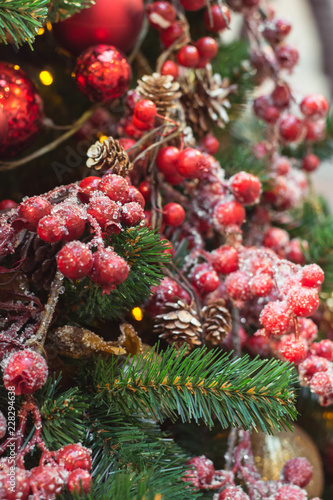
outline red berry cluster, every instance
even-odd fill
[[[152,287],[151,291],[152,293],[148,301],[145,309],[148,314],[153,317],[164,313],[167,307],[167,303],[172,303],[181,300],[188,304],[192,303],[188,293],[184,289],[179,286],[177,282],[167,277],[165,277],[157,287]]]
[[[44,196],[35,196],[27,199],[7,214],[8,226],[15,234],[24,228],[37,234],[46,243],[65,242],[57,257],[57,264],[59,269],[67,278],[75,280],[81,279],[88,275],[94,282],[102,287],[104,293],[108,293],[128,277],[129,267],[125,260],[115,253],[111,247],[104,248],[104,236],[138,224],[144,219],[144,209],[145,200],[140,192],[121,176],[109,173],[102,178],[91,176],[84,179],[77,185],[70,186],[70,192],[65,200],[54,204],[52,192]],[[94,235],[88,244],[79,240],[87,229]],[[97,248],[95,252],[91,250]]]
[[[218,46],[214,38],[207,36],[201,38],[195,42],[188,44],[188,37],[185,24],[182,20],[177,20],[177,13],[174,7],[170,3],[162,1],[156,1],[146,7],[149,22],[152,27],[160,32],[160,37],[161,41],[166,48],[170,47],[174,44],[178,46],[182,45],[179,49],[176,56],[179,65],[188,68],[204,68],[216,55],[218,51]],[[217,33],[227,28],[230,21],[230,13],[227,7],[215,4],[209,6],[210,13],[206,10],[204,16],[205,27],[212,32]],[[161,75],[171,75],[174,79],[178,78],[179,72],[178,66],[173,60],[166,60],[161,69]],[[186,10],[194,11],[201,9],[206,6],[206,0],[182,0],[181,3]]]

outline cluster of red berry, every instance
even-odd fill
[[[250,498],[264,498],[268,500],[307,500],[308,496],[304,489],[312,479],[313,471],[311,464],[304,458],[293,458],[288,460],[285,464],[281,472],[279,481],[264,481],[259,475],[254,463],[251,445],[247,434],[236,448],[234,454],[234,464],[231,471],[219,470],[215,470],[213,462],[204,456],[195,456],[186,463],[193,468],[186,473],[184,480],[192,483],[197,489],[214,490],[221,490],[214,495],[214,500],[250,500]],[[235,479],[237,472],[250,494],[245,493],[242,487],[235,484]],[[316,498],[312,500],[320,500]]]
[[[89,472],[91,468],[91,451],[79,444],[68,445],[54,452],[48,450],[41,437],[42,424],[41,416],[36,403],[31,395],[45,384],[48,373],[47,363],[41,355],[30,349],[26,349],[9,354],[2,362],[4,387],[16,395],[25,395],[25,400],[19,413],[20,421],[14,434],[7,438],[0,448],[0,455],[8,448],[15,438],[16,444],[16,451],[15,460],[4,458],[0,460],[0,498],[6,500],[25,499],[55,498],[64,491],[65,484],[71,493],[80,493],[82,488],[85,494],[90,491],[92,479]],[[24,464],[24,457],[34,448],[36,443],[42,451],[39,465],[27,471]],[[24,431],[29,413],[33,417],[35,425],[34,434],[30,441],[24,444]],[[5,417],[0,412],[0,439],[5,438],[7,431],[7,425]],[[13,476],[16,482],[13,486]],[[14,468],[15,478],[13,473]]]
[[[105,293],[109,293],[117,285],[126,280],[129,270],[127,262],[122,258],[110,247],[104,247],[105,235],[120,232],[123,227],[127,228],[138,224],[144,220],[144,207],[145,201],[140,192],[121,176],[113,174],[106,174],[103,178],[91,176],[84,179],[78,184],[62,188],[63,192],[68,191],[66,199],[60,203],[55,202],[54,193],[50,192],[43,196],[35,196],[25,199],[17,208],[13,208],[10,212],[2,214],[2,232],[8,231],[8,242],[2,233],[3,255],[11,252],[10,237],[16,237],[22,228],[37,233],[42,240],[48,243],[54,243],[60,241],[65,243],[57,257],[57,264],[59,269],[67,278],[77,280],[89,275],[92,281],[100,285]],[[94,235],[88,243],[84,243],[79,240],[87,229]],[[95,253],[90,249],[97,247]]]
[[[152,27],[160,32],[160,39],[166,48],[176,45],[181,45],[177,53],[177,61],[179,65],[189,68],[204,68],[216,55],[218,50],[218,46],[215,40],[211,37],[206,36],[190,44],[186,44],[188,37],[185,23],[181,20],[177,20],[177,13],[174,7],[170,3],[162,1],[157,1],[147,6],[148,20]],[[214,4],[209,7],[210,11],[206,10],[204,16],[204,22],[207,29],[215,33],[217,33],[227,28],[230,22],[230,13],[228,7]],[[166,60],[162,66],[161,71],[161,75],[171,75],[175,80],[178,76],[179,72],[178,64],[171,60]],[[206,6],[206,0],[181,0],[181,4],[186,10],[193,11],[199,10]]]

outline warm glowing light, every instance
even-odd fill
[[[105,135],[101,135],[99,138],[99,141],[102,143],[107,139],[109,138]]]
[[[14,65],[14,69],[17,70],[21,69],[20,68],[20,66],[18,65]]]
[[[52,23],[48,21],[46,24],[46,27],[48,31],[52,31]]]
[[[140,307],[134,307],[131,312],[133,317],[136,321],[141,321],[143,318],[143,313]]]
[[[45,30],[42,26],[40,29],[39,27],[37,34],[39,35],[43,35],[45,31]]]
[[[53,78],[52,74],[48,71],[44,70],[39,75],[40,80],[42,84],[48,86],[52,84],[53,82]]]

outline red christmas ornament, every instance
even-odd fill
[[[280,122],[279,127],[279,132],[282,139],[287,142],[292,142],[297,141],[301,138],[303,131],[303,126],[302,121],[293,115],[290,114],[283,117]]]
[[[285,464],[282,470],[282,476],[285,481],[303,488],[311,481],[313,473],[313,468],[309,462],[306,458],[297,457],[288,460]]]
[[[144,15],[144,7],[143,0],[97,0],[95,5],[78,13],[64,21],[53,25],[53,31],[59,44],[75,55],[92,46],[98,44],[103,44],[112,45],[125,52],[129,52],[134,46],[141,29]]]
[[[289,333],[292,323],[291,312],[289,307],[286,302],[275,301],[277,302],[270,302],[266,305],[262,311],[260,316],[260,320],[262,324],[268,333],[275,335],[283,335]]]
[[[112,200],[116,202],[126,203],[128,198],[129,188],[127,181],[122,177],[118,175],[114,174],[110,174],[103,177],[98,186],[98,190],[103,192]]]
[[[134,202],[130,202],[123,205],[121,209],[121,221],[124,225],[129,226],[133,226],[139,223],[144,217],[144,213],[143,209],[139,203]]]
[[[218,46],[215,40],[211,37],[202,37],[196,42],[196,46],[199,53],[200,58],[204,59],[209,60],[215,57],[218,51]]]
[[[66,233],[65,221],[59,217],[56,217],[48,215],[39,220],[37,231],[39,237],[44,241],[48,243],[54,243],[58,241],[61,241]]]
[[[220,247],[213,251],[211,255],[212,259],[212,264],[215,270],[220,273],[224,274],[228,274],[237,270],[238,268],[238,253],[236,249],[229,246],[225,245]]]
[[[253,277],[250,288],[251,288],[251,292],[256,296],[261,297],[267,296],[272,290],[274,285],[274,283],[270,275],[266,273],[262,273]]]
[[[215,270],[210,268],[207,264],[200,264],[194,269],[192,278],[191,280],[193,284],[201,293],[205,294],[210,293],[217,289],[219,285],[219,278]]]
[[[308,349],[307,343],[302,339],[295,339],[293,335],[291,335],[280,342],[278,349],[284,359],[292,363],[297,364],[301,363],[306,357]]]
[[[124,95],[129,88],[131,77],[131,68],[125,57],[114,47],[110,45],[96,45],[86,50],[78,57],[75,72],[75,77],[77,85],[80,91],[87,95],[92,102],[105,102],[116,99]]]
[[[215,470],[213,462],[204,455],[201,456],[197,456],[190,459],[187,463],[187,465],[191,465],[194,467],[193,474],[195,474],[201,484],[210,484],[215,474]],[[190,475],[193,471],[188,471]]]
[[[0,498],[6,500],[27,500],[30,492],[29,472],[24,469],[16,467],[14,472],[10,469],[12,468],[5,466],[2,462],[1,467],[4,467],[0,471]],[[13,489],[13,483],[14,482],[15,486]]]
[[[232,299],[237,300],[248,300],[252,296],[251,290],[249,284],[249,277],[244,273],[240,271],[237,271],[232,273],[226,278],[225,282],[225,286],[228,293]]]
[[[182,41],[183,36],[185,33],[185,28],[183,23],[182,22],[174,21],[167,29],[163,29],[160,33],[160,38],[163,44],[167,47],[171,46],[176,40]]]
[[[329,104],[327,100],[324,96],[320,95],[307,95],[302,101],[300,105],[300,109],[305,116],[313,120],[325,117],[328,112],[329,108]]]
[[[121,229],[119,225],[120,215],[120,209],[116,202],[110,199],[106,196],[97,196],[92,199],[89,204],[87,209],[87,213],[96,219],[98,223],[101,227],[102,231],[109,232],[117,232]]]
[[[31,231],[36,231],[38,222],[41,218],[49,214],[51,210],[51,205],[48,201],[41,197],[36,196],[30,198],[26,200],[21,203],[18,209],[18,213],[20,217],[26,221],[26,227]]]
[[[16,156],[29,146],[39,130],[41,125],[43,115],[41,98],[33,84],[24,72],[19,67],[0,61],[0,157],[3,158]]]
[[[152,27],[157,30],[165,29],[169,27],[176,19],[177,14],[175,9],[170,3],[162,1],[155,1],[154,3],[147,5],[146,9],[149,22]]]
[[[213,134],[209,133],[202,139],[202,140],[200,144],[204,151],[206,151],[208,154],[213,155],[217,153],[220,144],[218,140]]]
[[[81,469],[76,469],[69,474],[67,482],[67,486],[70,493],[74,493],[74,490],[77,494],[82,492],[87,495],[90,491],[92,483],[92,478],[90,474],[87,470]]]
[[[180,153],[179,149],[174,146],[167,146],[160,149],[157,155],[156,160],[156,164],[159,170],[165,175],[173,175],[177,174],[177,163]]]
[[[258,201],[261,191],[261,183],[259,179],[255,176],[249,173],[241,171],[236,174],[231,178],[230,183],[230,187],[233,194],[238,201],[243,204],[252,204]]]
[[[139,185],[139,189],[138,189],[133,186],[129,186],[129,191],[128,198],[127,202],[135,202],[139,204],[143,209],[145,205],[145,199],[144,195],[141,190],[142,186],[140,186],[144,183],[142,183]]]
[[[57,258],[57,264],[58,268],[67,278],[76,280],[84,277],[91,271],[93,264],[93,255],[89,248],[83,243],[79,241],[72,241],[64,246],[60,251]]]
[[[195,46],[191,45],[186,45],[182,47],[181,48],[177,54],[177,59],[180,65],[191,68],[196,67],[199,61],[199,54],[198,50]]]
[[[179,155],[177,161],[177,172],[181,175],[186,178],[193,179],[199,177],[201,170],[205,168],[207,162],[205,158],[202,153],[198,150],[193,148],[185,148]]]
[[[229,201],[220,204],[215,208],[214,212],[214,216],[219,224],[223,226],[236,225],[240,226],[243,224],[246,214],[244,207],[240,203],[236,201]]]
[[[125,260],[122,258],[109,247],[94,253],[94,259],[93,268],[90,274],[92,280],[103,288],[103,293],[109,294],[116,286],[126,280],[129,272],[129,267]]]
[[[136,103],[134,110],[134,114],[136,118],[142,122],[151,122],[155,119],[157,112],[156,105],[150,100],[145,99],[140,101]]]
[[[87,203],[89,199],[91,194],[96,190],[98,185],[101,180],[101,178],[96,176],[88,176],[81,181],[79,185],[79,197],[82,202]]]
[[[51,214],[55,216],[63,219],[65,224],[66,230],[66,234],[62,237],[63,241],[70,241],[79,239],[82,235],[85,229],[86,221],[86,217],[84,212],[79,206],[69,205],[65,203],[61,203],[54,206],[52,210]]]
[[[323,283],[324,279],[324,273],[320,266],[316,264],[312,264],[305,266],[302,270],[302,275],[301,282],[304,286],[313,287],[317,287],[321,285]]]
[[[228,487],[218,496],[218,500],[249,500],[249,496],[239,487]]]
[[[315,373],[311,379],[310,386],[311,390],[320,396],[329,396],[333,391],[333,382],[332,378],[327,371],[321,371],[316,373]]]
[[[172,75],[175,81],[178,77],[179,75],[179,68],[177,64],[173,61],[169,60],[166,60],[161,69],[161,74],[164,75]]]
[[[16,395],[27,394],[31,394],[44,385],[46,381],[48,373],[47,363],[43,357],[34,351],[27,349],[16,352],[10,355],[6,361],[3,370],[3,380],[5,388],[8,389],[14,387],[14,391]]]
[[[91,450],[79,444],[71,444],[65,446],[57,451],[55,455],[55,459],[59,465],[69,471],[74,471],[72,470],[78,469],[91,470]]]
[[[294,286],[289,292],[287,297],[287,301],[288,305],[297,316],[306,317],[310,316],[318,309],[319,303],[319,299],[317,290],[303,286]]]
[[[307,496],[306,492],[297,486],[291,485],[285,485],[280,488],[279,489],[274,497],[274,500],[307,500]]]
[[[66,477],[66,471],[60,467],[54,466],[39,466],[31,469],[31,473],[30,480],[32,490],[35,494],[36,498],[54,498],[59,495],[63,491],[65,482],[64,480]]]

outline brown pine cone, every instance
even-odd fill
[[[154,73],[151,75],[144,75],[141,80],[138,80],[138,84],[136,91],[145,99],[149,99],[155,103],[158,113],[164,115],[169,114],[171,110],[177,106],[179,98],[181,97],[180,87],[179,83],[174,81],[172,75],[162,75],[158,73]]]
[[[228,310],[225,306],[225,302],[222,298],[214,303],[209,304],[203,308],[201,313],[203,318],[203,331],[205,340],[209,341],[212,345],[220,345],[225,338],[231,330],[232,326],[231,316]]]
[[[133,167],[133,165],[129,159],[128,155],[124,149],[114,137],[109,137],[102,142],[98,141],[89,148],[87,152],[88,160],[87,158],[86,164],[88,168],[93,168],[96,170],[103,170],[101,171],[110,170],[114,174],[126,177],[128,173]]]
[[[62,242],[58,242],[53,244],[46,243],[37,236],[28,232],[20,247],[20,257],[23,261],[20,269],[34,284],[38,290],[49,290],[57,270],[56,256],[62,246]]]
[[[189,351],[196,345],[201,345],[201,341],[200,337],[202,333],[201,323],[200,322],[196,311],[190,306],[179,300],[177,303],[167,303],[168,310],[163,314],[156,316],[156,323],[154,327],[155,331],[160,334],[159,337],[165,339],[168,343],[173,344],[178,349],[186,343]]]

